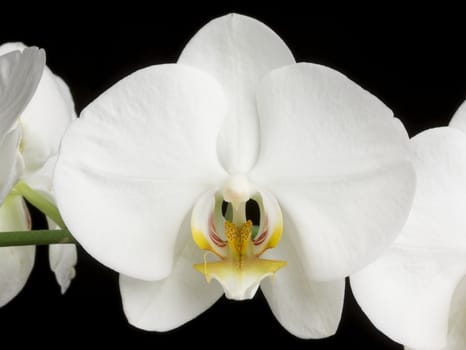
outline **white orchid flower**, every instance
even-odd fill
[[[454,350],[466,349],[466,156],[466,134],[457,128],[466,129],[466,104],[453,117],[449,127],[430,129],[415,136],[411,141],[413,161],[417,175],[417,188],[412,210],[406,225],[392,247],[381,257],[358,273],[351,277],[351,286],[358,303],[377,328],[396,341],[411,349]]]
[[[121,273],[120,284],[124,310],[130,323],[146,330],[165,331],[181,325],[207,310],[224,292],[229,299],[251,299],[260,285],[276,317],[287,330],[302,338],[318,338],[333,335],[339,322],[344,296],[344,277],[365,265],[392,242],[406,219],[414,189],[415,177],[407,155],[408,136],[401,124],[384,104],[341,74],[329,68],[308,63],[296,64],[290,51],[277,35],[262,23],[242,15],[229,15],[214,20],[201,29],[187,45],[177,63],[147,67],[128,76],[106,91],[85,109],[64,135],[54,180],[58,206],[66,224],[74,236],[91,255],[109,267]],[[257,222],[251,222],[245,203],[255,202],[261,214]]]
[[[0,168],[2,172],[0,179],[0,190],[2,201],[8,193],[7,199],[0,208],[0,231],[17,231],[30,229],[29,214],[18,189],[25,186],[46,197],[53,203],[52,178],[60,142],[65,130],[75,117],[74,106],[69,90],[65,83],[45,66],[45,55],[43,50],[27,48],[19,43],[8,43],[0,46],[0,133],[5,146],[0,147]],[[33,266],[35,251],[34,247],[0,247],[0,259],[8,259],[8,265],[2,263],[2,274],[0,278],[0,307],[12,299],[23,287]],[[75,245],[51,245],[49,251],[50,263],[62,291],[65,291],[74,275],[74,267],[77,258]],[[52,225],[50,229],[57,228]]]

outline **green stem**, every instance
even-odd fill
[[[64,229],[66,226],[56,206],[50,201],[45,197],[31,188],[23,181],[19,181],[14,188],[18,193],[22,195],[25,199],[56,223],[59,227]]]
[[[0,247],[12,246],[31,245],[44,245],[53,244],[76,243],[76,240],[72,236],[69,231],[65,229],[66,230],[39,230],[25,231],[3,232],[0,233]]]

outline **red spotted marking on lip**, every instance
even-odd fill
[[[227,243],[227,242],[223,240],[216,234],[213,219],[213,214],[211,214],[209,218],[209,236],[213,243],[217,246],[221,248],[225,247]]]
[[[257,245],[261,245],[264,242],[267,237],[268,233],[268,229],[267,229],[263,231],[259,237],[256,238],[258,239],[253,240],[254,245],[259,246]]]
[[[256,246],[258,246],[262,244],[266,239],[268,235],[268,217],[266,216],[264,216],[264,228],[262,232],[257,238],[253,240],[253,244]]]

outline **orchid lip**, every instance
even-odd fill
[[[206,256],[203,263],[195,264],[194,268],[205,275],[207,282],[216,279],[223,287],[227,298],[238,300],[250,299],[255,295],[260,283],[264,278],[272,276],[280,269],[286,265],[285,261],[262,259],[261,255],[268,249],[275,247],[279,242],[282,232],[282,215],[278,204],[271,195],[263,195],[263,192],[257,191],[252,194],[251,187],[245,176],[241,175],[231,176],[222,191],[211,191],[199,199],[193,211],[191,227],[193,239],[199,248],[214,253],[221,261],[207,261]],[[259,209],[259,220],[255,225],[246,212],[246,204],[250,199],[256,202]],[[226,210],[222,210],[222,206],[226,203]]]

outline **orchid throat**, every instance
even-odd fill
[[[278,270],[286,265],[285,261],[262,259],[261,255],[267,250],[274,247],[279,243],[283,228],[282,214],[277,202],[273,196],[263,191],[252,191],[247,178],[241,175],[231,176],[223,188],[216,191],[210,191],[200,198],[193,209],[191,226],[193,239],[199,248],[215,254],[220,260],[212,261],[207,261],[207,252],[203,263],[195,264],[194,268],[205,275],[207,282],[216,279],[223,287],[227,298],[238,300],[250,299],[254,296],[262,279],[275,274]],[[255,204],[258,214],[253,219],[247,210],[247,205]]]

